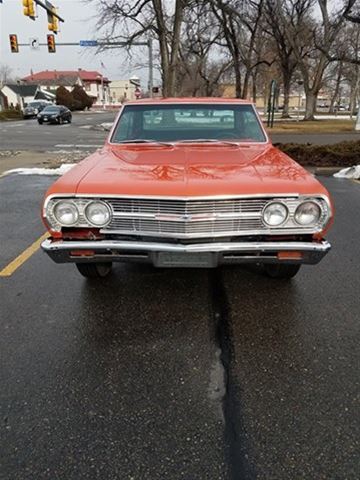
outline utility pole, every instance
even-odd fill
[[[153,97],[153,57],[152,40],[153,39],[149,38],[148,43],[149,63],[149,80],[148,85],[149,93],[150,97]]]

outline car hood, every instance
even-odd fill
[[[78,195],[90,195],[185,196],[242,195],[267,194],[291,194],[312,195],[328,193],[314,177],[286,155],[270,144],[226,146],[220,143],[215,145],[180,145],[176,147],[137,145],[106,146],[73,169],[56,183],[52,193],[59,191],[68,192],[72,190]]]

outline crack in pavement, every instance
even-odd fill
[[[228,302],[223,280],[222,270],[220,268],[210,271],[209,284],[210,295],[213,337],[219,352],[219,360],[222,366],[222,371],[223,393],[221,392],[222,388],[219,388],[221,394],[217,399],[222,402],[222,406],[224,423],[224,439],[226,454],[226,458],[229,468],[230,476],[232,480],[251,480],[256,478],[256,473],[253,467],[250,463],[246,443],[246,432],[243,421],[241,411],[241,390],[232,371],[232,365],[235,359],[235,355],[233,341],[233,332]]]

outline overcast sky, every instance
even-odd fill
[[[40,51],[35,51],[27,47],[20,47],[20,53],[11,53],[9,43],[9,34],[17,34],[19,43],[28,43],[30,37],[37,37],[41,43],[46,43],[46,34],[51,33],[47,29],[47,19],[46,12],[38,7],[38,17],[35,22],[23,15],[22,0],[4,0],[0,5],[0,64],[5,64],[11,67],[14,76],[21,77],[29,74],[31,69],[35,72],[42,70],[74,70],[80,68],[99,71],[112,80],[126,79],[134,75],[138,75],[145,87],[148,80],[146,68],[137,68],[139,64],[147,61],[146,47],[134,47],[134,57],[131,61],[126,58],[126,53],[119,49],[114,53],[107,52],[95,55],[95,48],[68,47],[58,46],[56,54],[49,54],[46,47],[40,47]],[[59,8],[58,13],[64,18],[65,22],[60,24],[61,31],[56,37],[56,42],[77,42],[81,40],[97,38],[95,26],[96,22],[96,12],[93,5],[85,5],[82,0],[51,0],[54,5]],[[101,61],[105,65],[105,69],[101,67]]]

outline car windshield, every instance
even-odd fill
[[[56,113],[60,111],[60,107],[53,106],[49,106],[44,108],[43,113]]]
[[[151,105],[129,105],[125,106],[114,131],[111,141],[115,143],[129,142],[133,143],[151,141],[159,142],[194,141],[200,142],[230,140],[242,142],[265,142],[266,138],[264,132],[252,105],[230,104],[153,104]]]

